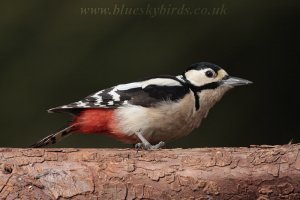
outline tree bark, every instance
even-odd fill
[[[300,199],[300,144],[279,146],[259,146],[248,148],[211,148],[189,149],[167,149],[151,151],[137,151],[133,149],[27,149],[0,148],[0,199],[7,199],[139,199],[261,199]]]

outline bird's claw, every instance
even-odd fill
[[[137,143],[135,146],[136,149],[152,150],[154,150],[159,149],[165,146],[165,142],[162,141],[160,142],[159,143],[155,145],[151,145],[150,143],[146,144],[142,143]]]

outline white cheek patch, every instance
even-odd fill
[[[210,78],[208,78],[205,74],[205,70],[191,70],[185,73],[187,80],[189,80],[193,85],[197,86],[201,86],[211,82],[214,82],[214,79]]]
[[[212,69],[205,69],[203,70],[191,70],[185,73],[186,77],[192,84],[196,86],[200,86],[214,82],[216,82],[220,80],[227,75],[228,75],[225,70],[221,69],[217,72],[217,76],[215,77],[210,78],[206,76],[205,72]]]

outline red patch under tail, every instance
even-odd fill
[[[99,108],[97,109],[88,109],[83,111],[76,117],[74,121],[74,125],[76,125],[76,129],[80,132],[88,134],[97,133],[105,133],[117,139],[127,143],[135,143],[136,141],[136,137],[129,136],[121,132],[121,131],[117,125],[117,121],[115,118],[115,114],[114,116],[115,109],[104,109]]]

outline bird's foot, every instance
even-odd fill
[[[152,150],[154,150],[159,149],[165,146],[165,142],[162,141],[160,142],[159,143],[155,145],[152,145],[149,143],[144,144],[146,143],[137,143],[135,146],[136,149]]]

